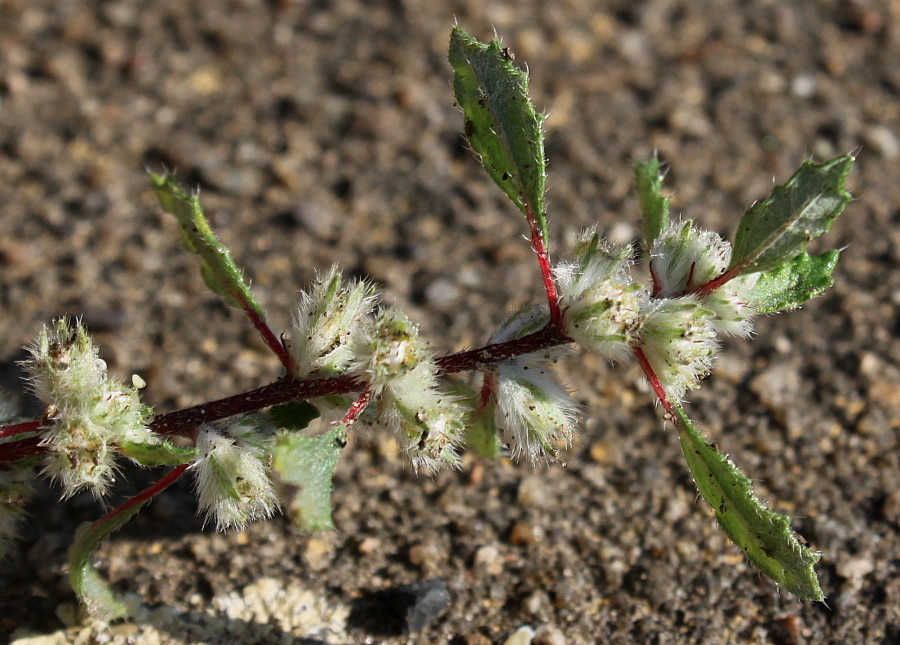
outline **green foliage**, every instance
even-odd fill
[[[679,406],[673,406],[678,420],[679,439],[688,467],[702,497],[711,507],[720,526],[732,542],[739,547],[759,570],[798,597],[821,602],[824,597],[813,567],[821,556],[800,543],[790,527],[790,517],[770,511],[757,499],[752,490],[750,480],[697,431]]]
[[[254,298],[248,284],[232,259],[229,249],[220,242],[211,229],[203,213],[198,196],[185,194],[175,181],[171,174],[158,175],[149,172],[149,179],[162,209],[175,216],[178,222],[182,242],[186,250],[200,257],[202,275],[206,284],[213,292],[222,297],[225,303],[240,310],[250,310],[260,318],[264,317],[263,310]]]
[[[93,617],[101,620],[110,621],[127,616],[129,612],[127,605],[118,598],[110,587],[102,580],[93,565],[94,554],[104,539],[127,523],[150,500],[177,480],[185,470],[185,466],[178,466],[172,470],[151,488],[146,490],[95,522],[82,524],[77,530],[68,554],[68,560],[70,583],[75,593]]]
[[[834,284],[832,274],[839,257],[839,251],[833,250],[817,256],[810,256],[805,251],[786,264],[766,272],[762,274],[751,292],[749,305],[761,313],[769,313],[794,309],[798,307],[808,300],[819,295]]]
[[[579,409],[552,370],[562,344],[574,343],[615,360],[636,357],[663,407],[676,417],[682,452],[701,496],[712,508],[723,531],[760,571],[798,597],[818,601],[824,598],[813,568],[820,555],[798,542],[787,516],[769,510],[754,494],[748,478],[696,430],[678,400],[710,371],[721,333],[750,336],[752,315],[795,308],[832,285],[838,250],[813,257],[805,251],[808,241],[827,231],[850,198],[843,185],[854,158],[846,154],[820,165],[806,161],[791,179],[742,216],[733,246],[716,234],[699,229],[692,220],[670,223],[658,158],[633,166],[643,219],[641,244],[651,280],[634,280],[632,247],[612,247],[592,229],[580,236],[570,259],[553,267],[535,240],[550,306],[526,305],[500,325],[485,347],[437,359],[408,316],[395,308],[376,309],[377,298],[370,282],[346,281],[336,265],[303,294],[283,344],[269,329],[245,279],[204,218],[198,197],[186,195],[169,175],[149,175],[161,207],[176,217],[185,249],[199,257],[205,283],[229,305],[244,310],[286,368],[287,377],[271,385],[199,406],[195,416],[173,413],[183,424],[153,424],[136,391],[106,376],[106,367],[82,326],[62,320],[40,334],[26,363],[32,388],[47,407],[43,418],[0,431],[0,455],[29,482],[36,455],[45,450],[44,472],[59,479],[68,495],[88,485],[102,492],[115,474],[115,457],[121,454],[145,466],[176,466],[159,482],[92,524],[80,526],[69,554],[71,585],[93,615],[109,621],[129,612],[92,568],[92,558],[100,543],[190,467],[196,476],[199,507],[223,529],[268,517],[278,508],[275,487],[294,526],[304,532],[332,530],[331,500],[334,472],[349,429],[356,419],[394,435],[414,469],[431,470],[459,464],[458,449],[462,443],[483,457],[495,458],[504,451],[542,462],[573,439]],[[545,174],[542,122],[527,96],[527,78],[496,39],[484,45],[454,27],[449,52],[457,100],[463,111],[466,137],[488,173],[526,217],[546,249]],[[26,493],[25,480],[0,473],[0,542],[12,535]],[[462,370],[478,370],[485,385],[479,394],[453,378],[448,392],[441,378]],[[301,433],[319,415],[341,421],[316,437]],[[196,447],[180,447],[166,439],[165,432],[193,440]],[[302,385],[280,400],[267,395]],[[31,452],[14,448],[31,441]],[[55,462],[45,455],[56,449]]]
[[[346,431],[343,426],[337,426],[316,437],[310,437],[284,432],[278,434],[272,452],[272,466],[285,506],[285,511],[297,529],[306,532],[314,532],[334,529],[331,514],[331,498],[333,474],[343,445]]]
[[[528,83],[526,74],[514,66],[508,53],[497,39],[485,44],[478,42],[457,26],[451,32],[449,58],[454,71],[454,90],[458,104],[463,110],[465,135],[474,152],[479,156],[488,174],[526,216],[532,212],[546,248],[548,243],[544,198],[546,176],[542,124],[545,117],[535,111],[527,95]]]
[[[828,231],[834,218],[841,213],[852,197],[844,188],[845,179],[855,158],[847,154],[818,165],[806,160],[797,172],[784,184],[775,188],[766,200],[749,208],[740,221],[736,235],[730,270],[739,269],[739,275],[777,268],[803,252],[809,241]]]
[[[296,431],[305,429],[311,422],[320,416],[318,409],[306,400],[300,400],[276,405],[269,409],[268,414],[270,420],[276,427],[291,431]]]
[[[194,459],[198,453],[197,449],[193,447],[181,447],[173,445],[167,441],[149,442],[120,441],[117,445],[123,455],[146,467],[167,466],[175,466],[188,463]]]
[[[662,197],[661,190],[664,176],[660,169],[660,161],[655,157],[647,162],[635,162],[634,171],[639,201],[641,206],[643,230],[641,241],[641,246],[644,252],[648,254],[654,242],[668,225],[669,209],[669,197]]]

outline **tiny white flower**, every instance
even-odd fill
[[[35,343],[28,348],[31,357],[23,363],[33,391],[47,405],[43,419],[44,436],[41,443],[49,452],[43,471],[62,484],[64,497],[68,497],[85,488],[91,489],[96,497],[102,496],[115,478],[116,441],[142,442],[152,439],[147,423],[150,412],[140,401],[137,391],[108,376],[105,364],[80,321],[58,319],[41,331]]]
[[[460,403],[458,398],[439,390],[433,371],[428,372],[428,366],[421,365],[413,371],[395,380],[384,392],[377,402],[379,420],[396,439],[415,470],[432,474],[444,466],[459,466],[459,454],[464,438],[465,427],[464,416],[466,410]]]
[[[295,366],[294,376],[300,378],[315,374],[320,375],[339,373],[347,369],[353,357],[352,345],[355,335],[370,325],[370,316],[377,300],[373,285],[364,281],[352,281],[347,284],[342,284],[342,275],[337,266],[332,266],[328,273],[318,278],[308,292],[302,292],[299,306],[293,317],[292,333],[288,343]]]
[[[665,298],[681,295],[714,279],[725,271],[731,259],[732,249],[730,244],[714,232],[697,229],[690,220],[671,224],[655,240],[650,251],[650,270],[660,290],[655,296]]]
[[[710,373],[715,353],[718,347],[714,325],[715,314],[704,306],[696,296],[685,296],[678,298],[655,300],[648,304],[641,330],[641,346],[653,370],[670,399],[675,402],[679,401],[686,390],[699,387],[699,381]]]
[[[503,440],[509,446],[514,458],[525,457],[533,462],[556,456],[558,444],[569,445],[574,437],[574,429],[577,422],[577,407],[564,389],[547,370],[546,361],[527,356],[500,363],[495,366],[494,396],[496,401],[495,414],[496,424]]]
[[[631,261],[631,247],[616,248],[601,240],[596,232],[589,230],[582,235],[573,252],[573,261],[553,268],[558,287],[566,333],[580,345],[610,358],[618,358],[627,354],[640,326],[640,308],[647,295],[641,286],[633,283],[628,271]]]
[[[426,343],[420,336],[417,327],[401,312],[394,308],[384,308],[376,317],[374,323],[368,330],[359,334],[353,346],[354,360],[352,371],[367,379],[373,391],[376,395],[393,380],[413,370],[421,363],[433,363],[433,356]]]
[[[514,458],[525,457],[534,462],[557,455],[557,444],[569,445],[573,437],[577,414],[577,408],[562,385],[558,383],[550,371],[551,363],[565,350],[559,346],[540,352],[521,356],[495,364],[490,371],[490,377],[493,381],[492,395],[496,404],[494,408],[495,422],[502,439],[509,446]],[[550,319],[546,306],[529,305],[514,313],[496,329],[488,342],[498,343],[520,338],[543,328]]]
[[[218,530],[243,527],[250,522],[271,517],[278,508],[278,499],[268,473],[268,458],[267,441],[256,431],[253,423],[239,421],[225,428],[210,425],[201,427],[197,441],[198,455],[194,467],[200,510],[206,514],[207,519],[215,519]]]
[[[753,318],[755,311],[752,306],[748,304],[750,293],[760,277],[761,273],[753,273],[734,278],[704,297],[703,306],[716,314],[712,324],[720,331],[730,335],[746,338],[752,334],[753,328]]]

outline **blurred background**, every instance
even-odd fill
[[[103,631],[79,620],[63,568],[74,527],[104,512],[88,497],[57,505],[58,490],[40,490],[22,541],[0,568],[0,635],[42,634],[52,643],[111,637],[121,642],[290,642],[502,642],[523,625],[539,631],[535,643],[645,642],[650,643],[893,643],[900,637],[900,474],[897,409],[900,405],[900,181],[900,3],[866,0],[802,3],[675,0],[533,2],[391,0],[183,2],[0,0],[0,384],[16,398],[22,348],[53,315],[83,315],[114,374],[143,376],[147,401],[163,412],[254,387],[279,377],[279,366],[246,322],[205,289],[194,259],[181,250],[174,222],[156,207],[144,170],[168,168],[201,193],[210,221],[248,275],[276,330],[286,327],[299,290],[331,263],[379,282],[385,302],[401,305],[441,354],[479,345],[511,309],[543,297],[524,222],[466,150],[445,52],[454,21],[482,41],[499,34],[531,77],[530,96],[545,113],[552,254],[561,258],[579,230],[592,224],[619,243],[635,238],[639,221],[630,165],[657,152],[667,165],[673,212],[730,237],[742,211],[790,176],[803,160],[853,152],[859,157],[848,184],[856,199],[814,250],[844,247],[835,287],[799,312],[760,320],[754,342],[728,342],[713,376],[690,397],[689,414],[754,479],[761,497],[795,517],[795,526],[824,556],[818,568],[829,606],[800,604],[760,578],[718,531],[685,472],[675,434],[665,429],[635,368],[574,355],[559,366],[584,411],[583,433],[559,466],[468,461],[464,471],[417,478],[389,442],[364,441],[345,452],[336,478],[334,534],[297,537],[282,518],[227,535],[202,530],[187,479],[166,493],[99,551],[100,571],[120,589],[147,603],[140,620]],[[437,581],[442,600],[420,621],[377,594],[422,581]],[[161,474],[127,470],[119,495],[132,494]],[[33,417],[41,412],[26,396],[19,403]]]

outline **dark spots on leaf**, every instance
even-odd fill
[[[474,131],[474,122],[470,119],[466,119],[464,125],[464,132],[466,137],[469,138],[473,135]]]
[[[502,182],[503,181],[507,181],[510,177],[509,173],[505,172],[504,172],[501,177]]]

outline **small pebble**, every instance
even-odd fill
[[[551,487],[547,485],[546,477],[538,475],[534,475],[523,478],[519,485],[517,496],[518,502],[523,505],[544,508],[551,506],[554,502],[554,498]]]
[[[494,545],[486,545],[479,548],[474,555],[473,565],[476,569],[485,571],[490,575],[499,575],[503,570],[503,563],[501,559],[499,549]]]
[[[874,570],[874,562],[869,558],[862,555],[857,557],[846,557],[839,560],[836,568],[838,575],[848,580],[856,580],[864,578]]]
[[[563,633],[557,628],[551,625],[543,625],[536,630],[532,645],[567,645],[567,640]]]
[[[534,630],[527,626],[523,626],[511,635],[504,643],[504,645],[530,645],[533,641],[535,634]]]

